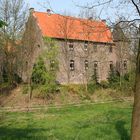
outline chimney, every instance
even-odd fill
[[[91,20],[94,18],[92,17],[90,17],[87,19]]]
[[[34,8],[30,8],[29,11],[31,15],[34,11]]]
[[[48,9],[47,10],[48,15],[51,15],[51,11],[52,10]]]
[[[106,20],[104,19],[101,21],[106,23]]]

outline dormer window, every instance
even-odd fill
[[[73,42],[69,42],[69,50],[72,51],[74,50],[74,46]]]
[[[85,70],[88,70],[88,60],[85,60]]]
[[[70,60],[70,70],[73,71],[74,71],[74,60]]]
[[[85,41],[84,46],[84,50],[87,51],[88,49],[88,43],[89,42]]]

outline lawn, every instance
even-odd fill
[[[87,104],[79,106],[65,106],[61,108],[57,108],[41,109],[37,111],[33,112],[1,112],[0,116],[0,140],[27,140],[25,139],[34,140],[129,140],[130,138],[131,115],[132,111],[132,103],[126,102],[114,102],[116,103],[94,104]]]

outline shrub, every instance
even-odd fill
[[[46,67],[44,63],[43,58],[39,57],[39,58],[37,62],[34,66],[33,68],[32,77],[31,76],[33,84],[45,84],[46,80],[46,76],[45,78],[46,72],[47,72]]]
[[[99,90],[99,84],[97,83],[98,84],[90,83],[87,85],[87,89],[90,94],[93,94],[98,88]]]
[[[24,85],[22,88],[22,94],[28,94],[29,88],[29,86],[28,85]]]
[[[104,88],[109,88],[109,82],[107,81],[101,81],[100,84],[101,87]]]

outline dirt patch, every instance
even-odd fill
[[[6,96],[4,95],[0,97],[1,107],[12,107],[14,110],[14,106],[15,107],[23,108],[23,112],[25,109],[27,112],[29,107],[34,107],[48,105],[54,105],[58,106],[64,104],[78,104],[84,101],[84,102],[88,101],[89,102],[103,101],[110,100],[121,100],[119,99],[125,100],[125,96],[123,95],[122,95],[114,90],[110,89],[102,89],[98,90],[91,95],[86,93],[78,94],[71,92],[65,93],[58,93],[53,95],[53,98],[49,99],[45,98],[38,98],[34,96],[33,95],[30,101],[29,94],[23,94],[23,86],[21,85],[11,91],[10,94],[6,95]],[[127,97],[133,100],[133,96]]]

